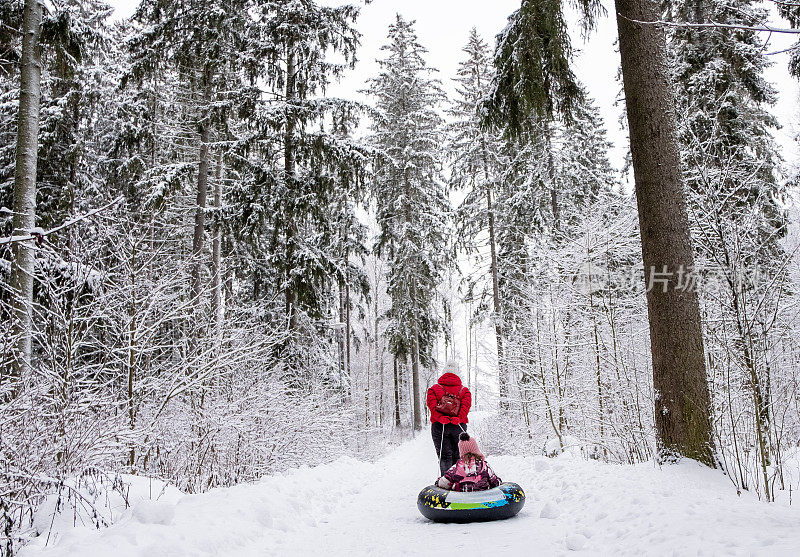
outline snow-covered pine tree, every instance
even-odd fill
[[[35,92],[36,103],[41,105],[37,137],[35,184],[35,220],[31,212],[29,228],[37,224],[43,228],[50,228],[61,223],[98,201],[100,160],[93,148],[103,125],[97,109],[103,96],[110,88],[106,66],[111,45],[107,20],[112,10],[108,5],[99,1],[81,2],[66,0],[54,4],[40,15],[35,52],[41,60],[40,85]],[[24,71],[13,62],[21,61],[15,45],[17,37],[8,42],[4,75],[3,95],[9,99],[17,97],[20,91],[17,81]],[[12,206],[10,185],[16,153],[11,142],[0,149],[0,205]],[[22,12],[20,4],[9,1],[0,13],[4,26],[15,26]],[[17,132],[13,108],[0,114],[9,133]],[[10,109],[15,105],[2,104]],[[31,251],[20,248],[20,253]],[[52,277],[41,277],[46,281]]]
[[[574,105],[568,124],[553,124],[543,127],[543,132],[552,134],[550,140],[543,143],[545,151],[538,159],[549,158],[547,174],[558,193],[559,217],[546,232],[534,239],[533,244],[546,253],[546,264],[532,267],[525,298],[530,304],[532,292],[540,295],[526,313],[537,313],[537,338],[552,337],[550,357],[541,362],[541,350],[535,366],[530,366],[532,359],[524,358],[524,345],[516,345],[517,361],[521,363],[520,383],[530,389],[550,383],[550,402],[561,434],[580,431],[577,426],[580,403],[576,404],[575,393],[586,388],[586,378],[596,379],[596,393],[583,391],[585,402],[596,401],[599,445],[606,444],[609,399],[602,376],[601,323],[614,320],[605,308],[613,305],[608,278],[610,264],[624,246],[630,231],[616,223],[628,208],[615,190],[617,180],[608,159],[609,145],[600,112],[584,90]],[[596,272],[602,272],[601,286],[576,284]],[[595,430],[583,423],[582,435],[594,437]],[[531,330],[529,320],[522,322],[529,339]],[[598,303],[604,298],[608,298],[608,303]],[[589,351],[578,346],[592,346]],[[550,367],[551,373],[541,374]],[[606,455],[604,450],[594,452]]]
[[[524,284],[529,269],[527,235],[548,221],[554,231],[559,227],[561,202],[557,185],[553,143],[556,121],[569,122],[576,104],[581,102],[582,90],[570,66],[572,49],[561,0],[538,2],[525,0],[517,11],[509,16],[506,28],[498,35],[494,57],[495,75],[483,112],[485,122],[497,128],[510,140],[507,146],[508,170],[501,186],[507,191],[497,199],[497,205],[506,213],[503,225],[498,230],[501,262],[499,281],[501,296],[508,303],[503,315],[506,326],[513,329],[518,318],[523,325],[527,319],[513,305],[513,300],[522,299],[514,290]],[[592,29],[600,4],[590,0],[579,4],[585,29]]]
[[[440,173],[443,157],[441,147],[443,140],[442,119],[436,110],[445,100],[439,82],[431,77],[432,70],[422,58],[426,51],[419,43],[411,21],[406,21],[398,14],[389,29],[388,44],[382,47],[388,55],[380,61],[380,74],[370,80],[369,93],[374,97],[377,114],[372,125],[372,144],[381,152],[373,187],[380,232],[376,249],[388,259],[389,287],[392,304],[387,314],[391,353],[400,361],[410,358],[412,370],[413,424],[415,429],[422,428],[422,409],[420,399],[420,366],[430,367],[432,363],[431,351],[440,324],[435,307],[435,295],[443,272],[449,263],[446,234],[450,210]]]
[[[343,347],[344,365],[351,331],[346,322],[347,307],[365,294],[366,282],[356,262],[364,253],[364,233],[354,211],[363,200],[365,184],[364,175],[370,158],[366,149],[350,137],[363,108],[359,103],[324,96],[327,86],[354,64],[360,36],[353,25],[360,10],[351,4],[328,8],[312,1],[261,1],[254,11],[259,42],[250,52],[259,77],[268,88],[247,109],[247,135],[237,143],[243,154],[238,168],[244,179],[233,196],[237,221],[243,224],[238,234],[242,249],[250,253],[248,264],[258,264],[258,268],[245,270],[255,301],[283,299],[282,308],[270,307],[269,312],[291,336],[284,347],[285,364],[300,380],[304,364],[320,367],[320,358],[310,356],[298,335],[310,333],[338,334],[328,326],[345,316]],[[337,377],[333,383],[345,386],[349,378]]]
[[[558,127],[554,136],[554,162],[556,177],[556,187],[565,199],[560,211],[561,231],[564,235],[573,236],[573,229],[579,226],[590,207],[597,203],[599,199],[617,188],[618,181],[608,157],[612,145],[608,139],[605,124],[598,108],[594,101],[583,88],[580,101],[575,104],[569,123]]]
[[[688,117],[681,119],[680,130],[687,170],[687,186],[694,192],[699,192],[711,182],[718,183],[718,187],[734,195],[725,209],[729,219],[734,209],[742,209],[761,195],[765,203],[758,209],[763,215],[766,237],[770,238],[771,250],[777,249],[777,242],[785,232],[785,218],[779,206],[783,191],[779,184],[778,169],[780,158],[771,133],[779,124],[767,109],[776,102],[776,89],[763,78],[769,63],[763,56],[764,46],[756,31],[745,29],[724,30],[712,33],[698,28],[678,27],[671,33],[670,46],[675,62],[673,72],[681,113]],[[766,18],[765,10],[754,7],[749,0],[740,0],[736,3],[700,0],[674,0],[670,5],[672,19],[694,23],[713,21],[733,25],[753,26]],[[761,187],[751,181],[743,185],[740,173],[753,174]],[[781,255],[774,251],[765,255],[772,257]]]
[[[504,141],[498,132],[483,126],[481,109],[485,100],[491,91],[494,72],[489,48],[473,26],[466,45],[462,50],[467,58],[460,63],[456,79],[457,95],[449,112],[453,121],[448,127],[452,161],[451,176],[453,187],[467,192],[457,211],[458,243],[469,252],[480,253],[479,238],[484,232],[488,235],[489,266],[488,287],[486,277],[476,276],[468,285],[468,290],[474,298],[478,282],[484,286],[484,292],[488,289],[491,303],[490,315],[494,325],[498,367],[498,380],[501,401],[504,405],[508,397],[508,375],[503,356],[503,319],[499,285],[498,254],[494,200],[498,186],[508,162],[504,155]]]
[[[630,20],[658,20],[655,3],[617,0],[620,45],[642,233],[643,262],[648,270],[667,268],[672,273],[693,263],[681,179],[670,94],[666,86],[663,34],[660,28],[631,31]],[[487,122],[504,127],[512,137],[525,130],[532,116],[537,115],[548,125],[557,112],[567,121],[581,92],[570,69],[570,45],[561,0],[542,2],[524,0],[498,38],[495,60],[497,71],[494,90],[487,106]],[[712,463],[709,408],[698,303],[695,293],[684,294],[673,289],[663,293],[649,289],[647,295],[650,318],[654,382],[663,398],[664,411],[656,412],[659,437],[666,454],[672,451]],[[578,2],[584,31],[591,30],[602,7],[598,1]],[[554,225],[559,226],[559,202],[554,185],[554,165],[547,160]],[[648,110],[654,94],[666,109],[660,113]],[[657,190],[650,186],[656,182],[665,186]],[[543,137],[546,143],[551,136],[546,130]],[[666,130],[655,135],[653,129]]]
[[[486,104],[486,120],[499,127],[512,137],[524,132],[531,117],[535,115],[541,120],[550,121],[557,113],[568,118],[574,104],[580,97],[580,89],[570,65],[572,53],[571,43],[564,14],[562,0],[547,0],[543,1],[523,0],[519,9],[509,16],[507,26],[498,36],[494,59],[496,75],[491,94]],[[579,2],[583,15],[582,22],[587,29],[592,28],[600,6],[598,0],[585,0]]]
[[[512,144],[516,150],[514,163],[504,175],[498,191],[498,232],[503,255],[500,278],[507,328],[508,362],[515,371],[514,384],[519,387],[522,405],[516,406],[528,420],[529,405],[539,390],[544,414],[552,417],[553,429],[559,439],[568,433],[577,434],[569,429],[573,405],[570,393],[582,383],[579,377],[581,352],[576,346],[583,344],[577,340],[594,316],[584,306],[592,300],[575,294],[574,280],[590,267],[599,268],[606,265],[597,241],[585,224],[601,206],[603,211],[618,210],[619,203],[613,191],[616,180],[607,155],[609,148],[602,117],[586,95],[573,105],[571,123],[554,122],[547,126],[534,124]],[[550,184],[559,191],[560,217],[558,227],[552,217]],[[575,246],[587,243],[593,247],[575,252]],[[550,134],[550,141],[544,139],[544,134]]]
[[[172,71],[178,76],[180,89],[179,100],[188,126],[186,132],[191,139],[182,146],[187,163],[194,166],[195,184],[194,221],[191,252],[192,266],[189,296],[194,305],[193,328],[198,329],[206,320],[201,316],[202,308],[203,261],[209,176],[211,172],[211,144],[218,134],[218,114],[216,104],[229,90],[230,68],[242,65],[243,53],[251,33],[250,3],[244,0],[220,3],[209,0],[199,2],[151,0],[143,0],[132,17],[138,28],[128,44],[132,53],[131,76],[140,83],[154,78],[165,71]],[[189,352],[196,342],[197,330],[189,333]]]
[[[349,194],[334,200],[330,208],[332,227],[329,231],[329,248],[325,250],[332,258],[331,278],[335,280],[339,300],[338,309],[339,363],[340,384],[345,392],[352,396],[353,371],[352,366],[354,343],[356,351],[360,346],[361,337],[354,335],[353,312],[362,320],[366,311],[364,304],[368,303],[369,283],[364,267],[369,251],[366,246],[367,228],[357,217],[352,197],[357,191],[345,180],[340,182],[345,192]]]
[[[116,45],[107,19],[112,9],[103,2],[79,2],[68,0],[54,4],[56,11],[43,13],[41,45],[43,72],[41,86],[42,117],[40,126],[37,177],[37,222],[46,229],[64,222],[97,201],[102,181],[99,177],[104,170],[96,146],[106,139],[107,118],[100,116],[117,81],[116,65],[111,63]],[[4,143],[0,149],[0,205],[10,205],[14,150],[13,142]],[[12,82],[18,78],[18,68],[10,62],[0,84],[3,96],[11,100],[19,94],[18,84]],[[11,135],[17,131],[11,115],[16,105],[3,103],[0,113],[4,129]],[[15,41],[10,41],[9,55],[15,56]],[[13,16],[3,25],[14,25]],[[5,9],[13,8],[15,4],[10,2]]]
[[[490,94],[485,104],[485,119],[488,124],[499,127],[509,138],[518,139],[525,134],[530,134],[532,126],[540,129],[532,131],[545,143],[544,160],[546,164],[548,179],[539,182],[549,187],[550,209],[554,228],[559,228],[559,193],[555,185],[551,125],[558,119],[564,122],[570,122],[574,105],[581,102],[582,90],[571,68],[572,48],[561,0],[532,1],[524,0],[518,10],[509,16],[507,27],[498,35],[494,58],[496,73]],[[598,0],[586,0],[578,3],[581,13],[581,23],[586,31],[594,27],[596,18],[602,8]]]
[[[755,327],[755,323],[775,323],[771,316],[777,301],[787,293],[785,266],[788,256],[781,244],[787,225],[782,206],[785,187],[777,175],[780,158],[771,133],[779,124],[766,109],[776,101],[776,91],[763,77],[769,63],[763,55],[764,44],[756,31],[745,29],[722,29],[714,32],[690,27],[677,27],[671,32],[670,41],[679,111],[687,116],[678,120],[694,239],[702,275],[710,279],[701,295],[707,317],[705,326],[711,364],[719,368],[732,355],[742,382],[750,387],[763,487],[769,499],[767,468],[771,462],[770,371],[767,353],[771,327]],[[753,26],[766,19],[766,11],[747,0],[674,0],[668,4],[672,20],[693,23],[717,22],[732,25]],[[737,427],[731,423],[727,425],[726,439]],[[738,478],[743,485],[749,484],[747,478]]]
[[[42,40],[48,45],[43,52],[43,63],[46,69],[43,85],[43,117],[41,125],[38,188],[40,225],[49,228],[94,207],[102,198],[101,162],[95,145],[99,140],[106,124],[100,112],[108,100],[114,85],[114,52],[117,47],[108,21],[113,9],[102,1],[65,0],[56,4],[59,11],[44,19]]]

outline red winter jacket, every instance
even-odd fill
[[[427,392],[427,405],[431,413],[431,423],[438,422],[444,424],[451,423],[455,424],[464,423],[468,423],[468,415],[471,405],[471,394],[468,388],[463,387],[461,380],[457,375],[448,372],[443,374],[439,379],[437,384],[429,388]],[[460,397],[460,406],[459,415],[453,417],[440,414],[435,409],[439,401],[446,392]]]

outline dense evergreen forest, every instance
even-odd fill
[[[786,486],[784,464],[800,443],[800,241],[791,193],[795,180],[771,133],[784,123],[770,113],[778,92],[764,77],[764,10],[750,0],[616,0],[622,80],[606,84],[622,91],[631,151],[622,174],[608,161],[611,147],[599,109],[573,70],[567,8],[560,0],[524,0],[496,37],[465,36],[457,75],[442,75],[429,66],[413,22],[398,14],[386,34],[377,72],[362,84],[370,102],[331,97],[327,90],[352,68],[359,54],[358,5],[325,6],[312,0],[142,0],[132,17],[117,21],[102,0],[2,0],[0,8],[0,531],[8,555],[34,535],[32,517],[43,496],[55,490],[77,500],[81,481],[114,485],[120,473],[159,478],[190,494],[249,481],[302,464],[315,465],[338,453],[371,459],[428,424],[424,395],[446,360],[457,360],[488,432],[481,444],[490,452],[556,454],[576,446],[587,459],[624,464],[692,458],[725,472],[735,490],[750,490],[768,502]],[[597,0],[575,1],[583,30],[589,34],[605,11]],[[780,15],[800,27],[798,6],[779,2]],[[800,75],[800,50],[794,50],[790,71]]]

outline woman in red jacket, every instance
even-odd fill
[[[430,387],[427,392],[427,405],[431,414],[431,431],[442,475],[458,461],[459,457],[458,443],[460,433],[467,430],[468,416],[471,405],[471,394],[468,388],[463,386],[458,374],[458,364],[452,361],[444,365],[443,372],[437,383]]]

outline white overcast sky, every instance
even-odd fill
[[[339,83],[329,89],[329,94],[349,98],[364,98],[357,92],[364,87],[367,79],[377,73],[376,58],[384,57],[379,48],[385,43],[388,27],[398,12],[405,18],[416,21],[416,28],[421,44],[428,49],[427,63],[440,71],[439,77],[448,90],[453,91],[450,82],[463,55],[461,49],[466,42],[470,28],[474,26],[490,45],[494,45],[494,37],[505,25],[508,15],[519,7],[520,0],[374,0],[371,4],[364,6],[357,25],[363,36],[357,67]],[[621,86],[615,78],[620,60],[615,48],[616,26],[613,16],[613,0],[602,0],[610,13],[600,21],[599,29],[585,43],[575,32],[573,45],[578,52],[575,61],[575,71],[596,101],[604,118],[609,137],[615,146],[611,158],[616,167],[621,167],[628,140],[619,129],[618,120],[622,110],[614,104]],[[798,145],[794,138],[800,131],[800,110],[798,102],[798,82],[789,76],[787,68],[788,53],[768,56],[774,63],[765,77],[779,89],[779,102],[772,110],[784,127],[775,134],[787,162],[794,165],[799,161]],[[791,45],[798,36],[772,34],[766,52],[781,50]],[[110,0],[110,4],[116,8],[116,17],[128,17],[138,4],[138,0]],[[321,0],[327,4],[340,4],[339,0]],[[785,22],[775,17],[776,24],[785,26]],[[768,6],[774,14],[774,5]]]

